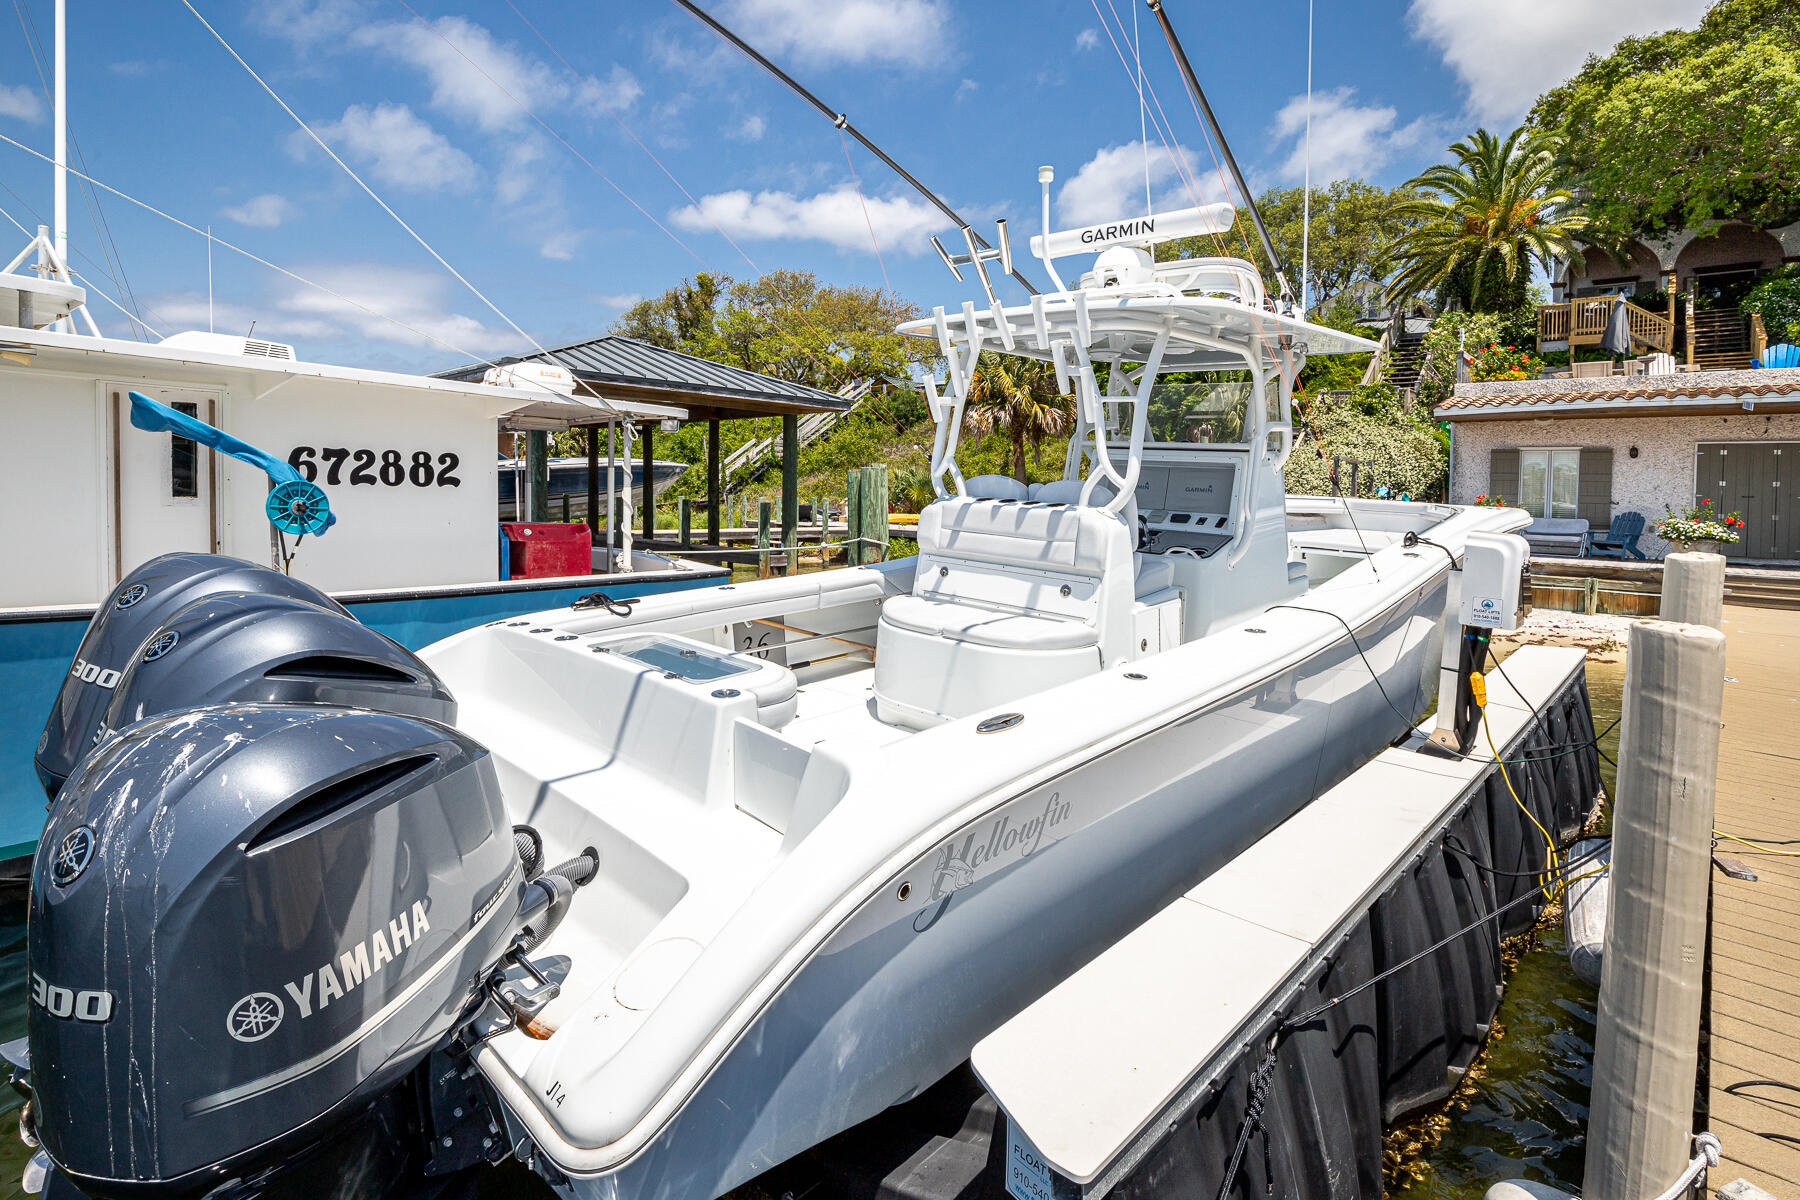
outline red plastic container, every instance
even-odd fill
[[[591,542],[586,523],[502,523],[502,529],[508,540],[509,572],[512,578],[545,578],[588,575],[592,573]]]

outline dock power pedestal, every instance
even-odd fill
[[[1485,701],[1485,688],[1478,682],[1486,664],[1491,633],[1513,631],[1530,611],[1529,544],[1517,534],[1469,533],[1461,566],[1449,576],[1436,727],[1426,748],[1459,758],[1472,748]]]

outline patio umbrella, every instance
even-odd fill
[[[1615,356],[1630,355],[1632,342],[1629,326],[1629,316],[1623,296],[1616,296],[1606,328],[1599,343],[1601,349]]]

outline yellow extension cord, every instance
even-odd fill
[[[1556,842],[1519,796],[1511,781],[1510,776],[1495,743],[1486,712],[1486,695],[1485,678],[1480,671],[1470,671],[1471,695],[1480,711],[1482,726],[1496,765],[1500,765],[1502,778],[1514,801],[1543,837],[1546,845],[1545,869],[1538,876],[1540,887],[1547,904],[1554,904],[1565,891],[1569,884],[1586,875],[1559,882],[1553,891],[1550,884],[1560,873]],[[1593,874],[1602,868],[1597,868],[1585,874]]]

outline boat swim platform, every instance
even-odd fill
[[[1461,761],[1420,753],[1421,736],[1386,750],[977,1044],[969,1065],[915,1097],[763,1176],[752,1188],[797,1194],[822,1183],[830,1194],[942,1200],[1220,1195],[1260,1069],[1269,1076],[1266,1102],[1228,1194],[1258,1200],[1274,1190],[1288,1200],[1381,1196],[1383,1133],[1396,1119],[1448,1098],[1482,1047],[1503,987],[1501,941],[1532,927],[1542,907],[1532,873],[1543,866],[1545,847],[1534,820],[1565,843],[1579,833],[1600,798],[1599,765],[1580,649],[1527,646],[1489,676],[1488,722],[1531,817],[1514,800],[1484,749]],[[1348,997],[1283,1032],[1266,1062],[1271,1039],[1283,1023]]]
[[[1708,1177],[1714,1191],[1741,1177],[1776,1197],[1800,1198],[1800,1022],[1800,859],[1761,851],[1722,839],[1715,852],[1750,868],[1757,881],[1739,880],[1716,868],[1712,873],[1706,1040],[1702,1046],[1707,1126],[1720,1137],[1723,1162]],[[1788,853],[1800,851],[1800,645],[1800,611],[1733,605],[1728,594],[1723,629],[1727,637],[1727,673],[1715,808],[1715,828]]]

